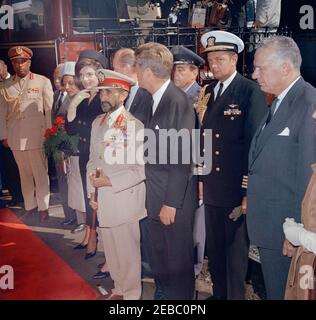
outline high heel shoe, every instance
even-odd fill
[[[79,244],[72,249],[76,250],[80,249],[84,249],[89,245],[87,244],[83,244],[81,243]]]
[[[93,251],[85,254],[85,260],[89,259],[95,256],[97,251],[97,249],[96,249]]]
[[[96,247],[94,251],[86,253],[85,258],[86,260],[91,258],[95,256],[97,252],[98,241],[98,237],[96,240]]]

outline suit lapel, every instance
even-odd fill
[[[301,77],[294,85],[287,94],[282,101],[277,111],[273,117],[269,125],[262,130],[262,128],[268,117],[268,113],[259,127],[254,141],[254,146],[253,144],[254,149],[252,155],[252,164],[259,155],[263,149],[269,139],[274,135],[279,133],[278,131],[282,130],[286,126],[286,122],[294,112],[293,107],[294,109],[296,104],[295,101],[296,101],[295,97],[298,97],[300,91],[305,82]]]
[[[165,109],[167,104],[168,104],[168,99],[169,93],[172,89],[173,84],[170,80],[170,82],[161,99],[157,107],[155,112],[151,118],[150,122],[149,123],[149,127],[155,128],[155,125],[157,121],[160,117],[162,115],[167,111],[163,110]],[[167,116],[167,113],[166,114]]]
[[[133,114],[134,113],[138,103],[140,102],[138,102],[141,98],[141,92],[140,88],[138,88],[133,100],[130,106],[129,111],[129,112]]]

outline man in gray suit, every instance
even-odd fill
[[[247,217],[248,231],[251,243],[258,246],[263,273],[268,299],[283,299],[290,262],[289,258],[282,255],[282,250],[286,254],[288,247],[288,242],[283,239],[282,224],[286,217],[294,218],[297,222],[301,220],[299,215],[301,202],[309,180],[312,173],[310,165],[316,161],[316,142],[314,138],[315,126],[311,117],[316,107],[315,97],[316,89],[304,81],[300,74],[300,68],[302,60],[299,49],[294,41],[290,38],[278,36],[263,41],[260,47],[255,54],[253,78],[257,80],[263,92],[274,94],[276,97],[253,138],[249,154],[249,164],[247,198]]]

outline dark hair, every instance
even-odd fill
[[[88,66],[94,69],[94,70],[103,69],[102,64],[97,61],[93,59],[88,58],[85,58],[78,60],[75,66],[75,82],[79,84],[78,87],[80,90],[84,89],[80,80],[80,73],[81,69],[87,66]]]

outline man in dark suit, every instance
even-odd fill
[[[148,222],[152,257],[152,267],[156,285],[155,299],[192,299],[194,292],[194,268],[192,222],[193,214],[196,208],[197,200],[197,192],[191,172],[190,145],[191,133],[195,123],[194,111],[185,94],[170,81],[170,77],[173,66],[173,60],[172,55],[166,47],[157,43],[147,43],[137,48],[135,52],[136,60],[136,67],[139,85],[144,88],[154,97],[153,114],[149,123],[144,125],[148,130],[147,152],[148,151],[145,167],[146,181],[146,205],[149,218]],[[172,136],[172,131],[176,136],[181,129],[186,136],[182,139]],[[167,140],[162,138],[167,132],[171,134],[171,138]],[[189,155],[189,160],[185,159],[182,155]]]
[[[251,140],[267,109],[264,95],[256,83],[245,78],[236,71],[238,53],[242,52],[244,47],[243,41],[235,35],[224,31],[212,31],[203,35],[201,40],[205,50],[210,69],[217,81],[206,87],[198,102],[197,108],[202,124],[202,132],[206,129],[213,129],[212,141],[204,141],[203,147],[205,150],[207,145],[212,144],[211,153],[203,156],[212,158],[212,171],[201,177],[202,190],[205,207],[206,237],[207,254],[209,261],[209,267],[213,284],[213,295],[210,299],[245,299],[245,280],[248,263],[248,242],[245,219],[248,158],[248,152]],[[202,142],[205,138],[203,133]]]
[[[152,110],[152,103],[153,103],[151,95],[145,89],[140,87],[138,83],[137,75],[135,65],[135,54],[133,50],[129,48],[122,48],[115,52],[112,63],[114,71],[121,73],[130,77],[135,80],[136,84],[132,87],[129,96],[125,102],[125,108],[135,116],[139,120],[143,123],[146,123],[151,118]]]
[[[135,64],[135,51],[129,48],[121,48],[115,52],[112,63],[114,72],[115,71],[134,79],[136,84],[131,87],[128,97],[125,102],[125,109],[128,111],[144,124],[149,122],[152,114],[152,108],[153,100],[148,91],[143,88],[139,87],[138,82]],[[150,257],[149,241],[148,218],[146,217],[140,221],[141,235],[141,245],[142,267],[142,276],[152,276],[150,264]]]
[[[314,138],[315,126],[312,119],[312,115],[316,107],[315,97],[316,89],[306,82],[300,75],[301,57],[299,49],[294,41],[290,38],[280,36],[265,40],[255,54],[253,78],[257,80],[262,90],[272,94],[276,97],[254,136],[249,153],[249,176],[247,196],[248,210],[247,223],[250,241],[259,247],[260,257],[268,299],[283,299],[290,262],[289,258],[282,255],[287,253],[289,243],[284,240],[282,225],[286,217],[300,221],[300,207],[307,185],[312,173],[311,166],[316,160],[316,142]]]

